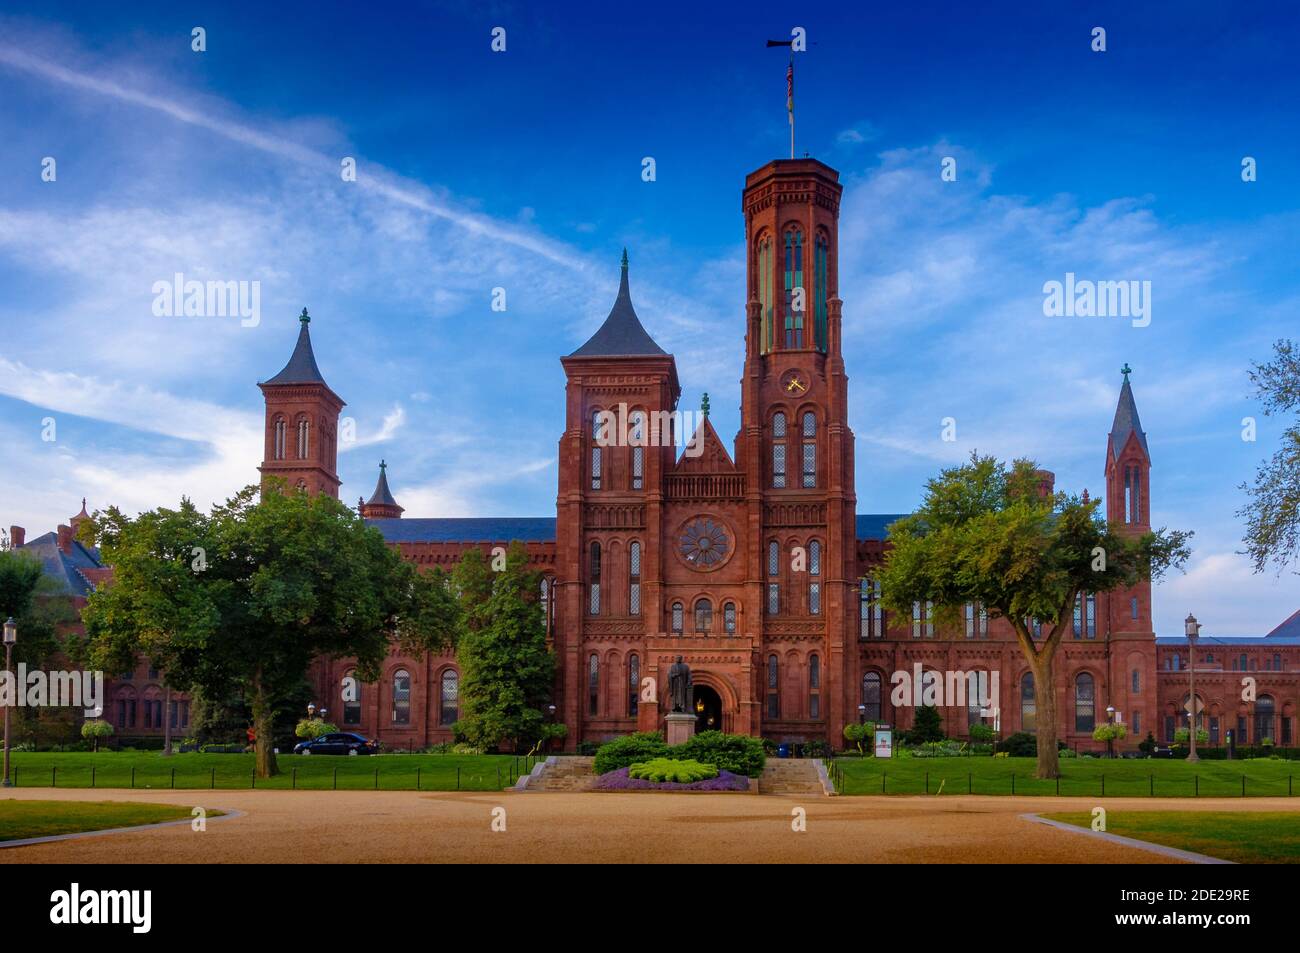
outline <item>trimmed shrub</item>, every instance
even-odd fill
[[[719,772],[715,766],[701,763],[690,759],[674,759],[665,757],[631,765],[629,769],[629,778],[659,782],[691,783],[717,777]]]
[[[602,745],[595,752],[594,772],[599,775],[640,762],[647,762],[669,756],[669,749],[660,732],[639,732],[617,738]]]
[[[1027,732],[1017,732],[996,744],[996,751],[1005,754],[1010,757],[1037,757],[1037,744],[1035,735]]]
[[[706,731],[695,735],[684,743],[669,749],[669,757],[684,759],[693,759],[733,773],[757,778],[762,772],[766,758],[764,744],[760,739],[745,735],[725,734],[719,731]]]

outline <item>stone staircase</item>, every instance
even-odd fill
[[[565,756],[555,758],[555,763],[545,765],[540,774],[531,780],[527,788],[529,792],[573,792],[589,790],[594,782],[594,757]]]
[[[783,759],[768,757],[763,772],[759,779],[759,794],[764,795],[799,796],[820,797],[826,793],[822,784],[815,759]]]

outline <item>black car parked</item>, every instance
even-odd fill
[[[369,740],[358,734],[345,732],[323,734],[317,738],[299,742],[294,749],[295,754],[311,755],[313,754],[346,755],[378,754],[379,750],[379,743],[373,740]]]

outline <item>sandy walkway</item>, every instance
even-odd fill
[[[924,797],[781,798],[732,795],[226,791],[131,791],[24,789],[5,793],[24,799],[152,801],[243,810],[247,816],[213,823],[201,834],[183,826],[0,850],[0,863],[88,862],[210,863],[233,862],[682,862],[1008,862],[1168,863],[1161,856],[1019,819],[1021,812],[1090,811],[1096,801],[1076,798]],[[1295,810],[1294,799],[1127,799],[1106,799],[1107,810]],[[791,831],[792,807],[807,809],[807,832]],[[507,832],[491,831],[495,807],[505,807]]]

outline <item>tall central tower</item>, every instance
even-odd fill
[[[749,591],[763,616],[761,657],[755,659],[765,735],[806,731],[810,720],[835,727],[845,721],[845,686],[855,675],[848,613],[857,601],[853,435],[847,422],[847,381],[841,351],[841,302],[838,296],[838,215],[842,191],[837,172],[818,160],[804,158],[771,162],[747,176],[743,197],[747,250],[747,313],[741,432],[737,438],[737,464],[746,472],[750,559]],[[799,711],[781,711],[780,698],[809,699]]]

